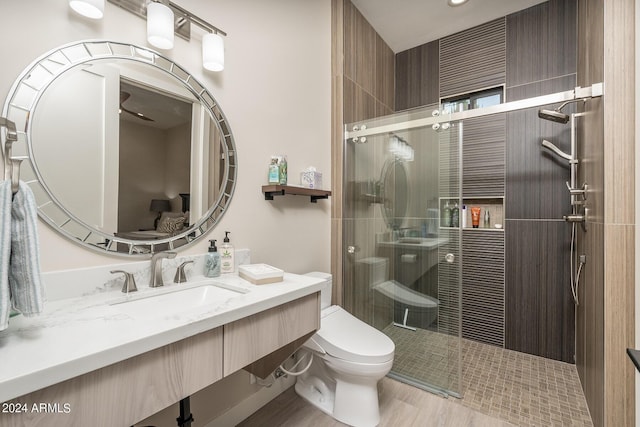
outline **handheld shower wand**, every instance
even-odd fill
[[[573,152],[571,155],[566,153],[562,151],[555,145],[549,141],[543,138],[542,145],[545,147],[553,151],[554,153],[570,162],[576,161],[573,157]]]

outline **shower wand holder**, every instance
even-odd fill
[[[586,226],[586,214],[571,214],[569,215],[564,215],[563,218],[566,222],[573,223],[580,223],[581,227],[585,233],[587,231]]]
[[[572,188],[569,182],[566,182],[566,185],[569,191],[571,198],[571,203],[573,206],[580,205],[584,205],[587,199],[588,185],[584,182],[581,188]],[[578,197],[581,197],[581,200],[578,200]]]

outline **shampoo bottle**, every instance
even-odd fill
[[[234,247],[230,243],[228,236],[231,232],[225,231],[225,235],[221,249],[221,255],[220,253],[221,261],[221,273],[230,273],[234,272],[235,268],[234,259]]]
[[[456,228],[460,226],[460,211],[457,202],[455,202],[453,210],[452,208],[451,219],[451,226]]]
[[[220,255],[217,250],[216,244],[216,240],[210,240],[210,246],[208,252],[205,256],[204,269],[204,275],[207,277],[216,277],[220,276],[220,270],[221,264],[220,259]]]
[[[442,219],[442,223],[441,226],[444,227],[451,227],[451,209],[447,200],[446,202],[443,211]]]
[[[462,208],[461,213],[462,219],[461,224],[462,222],[462,228],[467,228],[467,210],[466,205],[463,205]]]

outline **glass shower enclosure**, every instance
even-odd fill
[[[558,104],[557,112],[568,102],[602,96],[602,83],[588,87],[545,95],[455,112],[437,105],[346,125],[344,142],[343,235],[343,305],[351,313],[389,336],[396,345],[394,363],[389,376],[418,387],[438,393],[460,397],[463,393],[462,387],[463,277],[462,229],[471,227],[471,214],[463,214],[462,175],[464,120],[471,138],[474,123],[487,121],[492,115]],[[576,141],[572,130],[572,145]],[[541,145],[549,148],[546,141]]]
[[[445,121],[438,124],[414,125],[429,117],[438,105],[415,112],[400,113],[360,123],[348,124],[347,130],[353,132],[371,129],[367,136],[347,138],[344,142],[345,155],[344,244],[344,305],[354,315],[388,335],[396,345],[395,360],[390,376],[431,391],[458,396],[461,392],[461,223],[462,219],[461,167],[462,122]],[[408,122],[414,124],[405,130],[401,124]]]

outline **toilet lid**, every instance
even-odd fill
[[[333,306],[323,310],[320,329],[312,338],[331,356],[350,361],[365,363],[382,363],[393,359],[395,345],[391,339],[381,332],[353,316],[339,306]]]

